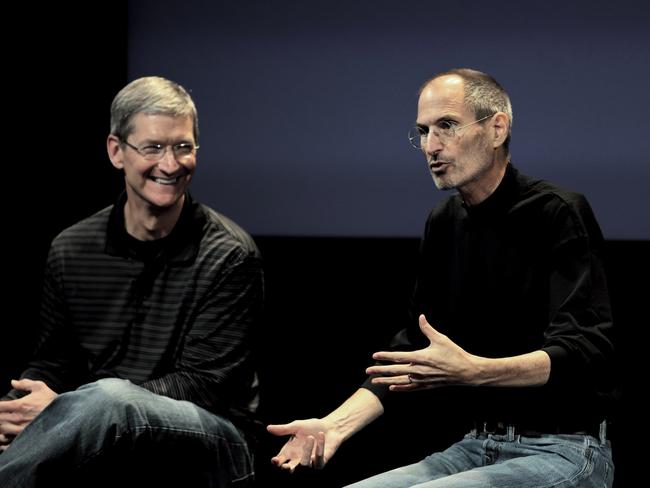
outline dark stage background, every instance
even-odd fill
[[[339,209],[316,220],[303,231],[270,227],[276,216],[263,213],[276,194],[257,191],[268,174],[230,166],[237,154],[272,164],[287,182],[319,197],[320,182],[312,180],[305,167],[287,166],[254,143],[266,144],[265,127],[277,123],[277,117],[256,118],[253,122],[261,137],[258,141],[240,140],[227,153],[202,151],[198,179],[207,184],[215,199],[214,207],[249,226],[263,254],[266,267],[268,308],[259,346],[263,420],[274,423],[326,414],[363,382],[363,373],[373,351],[382,348],[401,320],[413,280],[419,229],[437,193],[422,164],[407,151],[400,123],[395,140],[381,141],[391,148],[380,172],[395,158],[397,179],[401,170],[414,174],[420,189],[404,196],[410,188],[385,191],[376,182],[371,160],[358,145],[350,161],[343,150],[338,155],[349,170],[332,170],[322,182],[339,187],[370,178],[369,188],[388,210],[408,199],[407,211],[414,224],[406,230],[374,232],[374,223],[357,232],[347,224],[338,236],[325,222],[345,216],[362,226],[365,216],[329,192]],[[129,37],[129,5],[121,0],[84,7],[48,7],[10,11],[7,16],[19,23],[19,34],[7,40],[8,56],[5,72],[6,117],[16,130],[5,130],[5,150],[6,225],[4,244],[6,286],[1,298],[4,312],[0,380],[4,385],[22,369],[30,351],[38,315],[41,274],[49,242],[63,228],[113,202],[123,184],[108,161],[104,147],[109,124],[109,105],[115,93],[138,72],[128,56],[128,45],[142,38],[136,33]],[[647,183],[647,145],[645,111],[628,100],[619,107],[623,116],[609,117],[610,112],[563,106],[559,123],[566,127],[551,139],[583,130],[578,122],[564,123],[569,116],[607,128],[611,137],[576,143],[567,166],[558,169],[561,178],[573,178],[575,190],[599,178],[613,178],[600,166],[585,170],[591,159],[579,157],[583,146],[597,146],[598,153],[614,156],[608,171],[621,165],[619,181],[589,195],[600,218],[607,207],[621,217],[610,229],[628,226],[625,232],[612,231],[607,237],[607,265],[618,331],[623,395],[614,422],[613,436],[617,487],[631,485],[633,477],[645,474],[634,453],[641,451],[635,438],[643,438],[647,409],[640,400],[642,385],[647,383],[645,354],[647,319],[641,308],[648,295],[648,191],[630,188],[630,182]],[[418,412],[417,402],[397,398],[385,416],[344,445],[325,470],[288,476],[270,468],[268,460],[282,442],[265,436],[258,455],[260,486],[333,487],[412,460],[448,443],[458,434],[447,423],[452,411]],[[232,95],[254,86],[212,86],[209,95],[195,91],[204,128],[202,145],[229,146],[235,133],[221,141],[217,127],[228,127],[228,119],[218,122],[220,106],[233,108]],[[642,70],[634,62],[647,55],[648,43],[631,44],[619,54],[632,64],[616,69],[622,87],[610,81],[600,84],[601,96],[593,105],[620,103],[622,93],[637,100],[642,93],[625,94],[627,77]],[[515,118],[519,110],[522,122],[515,133],[522,147],[529,144],[552,156],[545,127],[528,126],[523,122],[533,88],[516,85]],[[635,34],[641,13],[623,1],[600,14],[586,7],[566,10],[576,17],[562,18],[562,25],[585,26],[613,11],[616,27],[625,19]],[[443,50],[467,41],[461,36],[436,35],[445,18],[413,22],[414,28],[427,29]],[[414,117],[414,92],[374,92],[374,101],[400,102],[406,122]],[[317,110],[297,125],[337,143],[348,131],[314,122]],[[184,20],[185,1],[167,13],[178,21],[168,35],[181,41],[194,31]],[[583,61],[572,57],[572,43],[562,43],[549,34],[549,41],[566,65]],[[199,56],[187,69],[200,74],[202,59],[209,59],[209,51],[199,38],[189,54]],[[474,21],[471,35],[476,40],[500,26]],[[496,48],[499,70],[506,68],[510,43]],[[295,204],[299,212],[287,221],[301,223],[309,210]],[[321,20],[312,48],[328,35]],[[553,75],[516,71],[522,80]],[[394,121],[379,117],[370,134],[385,124],[392,128]],[[581,93],[574,80],[565,86],[571,96]],[[412,423],[421,413],[432,420],[426,425]],[[267,65],[257,81],[276,76]],[[154,44],[147,44],[150,57],[162,56]],[[365,98],[358,101],[360,112],[375,102]],[[262,39],[274,29],[270,24],[256,34]],[[277,28],[291,33],[290,17]],[[352,80],[356,66],[346,67],[346,79]],[[291,110],[281,117],[285,124],[293,123]],[[338,90],[327,95],[332,105],[337,103]],[[302,25],[301,35],[309,39],[310,25]],[[280,16],[260,7],[276,23]],[[332,16],[333,32],[343,22]],[[421,79],[437,68],[425,66]],[[561,81],[553,80],[551,90],[560,90]],[[236,2],[216,2],[227,10]],[[403,55],[414,59],[418,46]],[[332,2],[337,13],[347,4]],[[640,214],[631,219],[628,210],[633,207]],[[264,225],[253,222],[259,210]],[[253,26],[264,23],[252,13]],[[155,23],[149,31],[164,34]],[[353,121],[341,120],[341,124],[354,128]],[[478,67],[491,71],[487,60]],[[160,46],[167,46],[170,38],[160,39]],[[243,170],[233,181],[227,175]],[[277,12],[288,13],[284,2]],[[238,204],[228,196],[237,192]],[[314,154],[304,151],[306,162]],[[359,170],[358,180],[348,178]],[[245,66],[242,60],[232,70]]]

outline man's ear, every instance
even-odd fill
[[[507,138],[509,131],[510,125],[510,121],[509,117],[506,113],[502,112],[497,112],[493,117],[492,121],[494,129],[494,137],[493,144],[495,149],[503,145]]]
[[[120,143],[120,141],[116,136],[111,134],[107,138],[107,150],[109,158],[111,162],[114,167],[121,170],[124,166],[123,161],[123,149]]]

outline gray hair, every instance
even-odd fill
[[[477,120],[488,116],[498,112],[502,112],[508,114],[509,120],[508,135],[503,145],[506,155],[509,156],[509,147],[511,139],[511,131],[513,120],[512,106],[508,95],[504,88],[491,76],[487,74],[473,69],[463,68],[459,68],[440,73],[425,82],[420,89],[420,95],[429,83],[438,78],[445,76],[456,75],[463,79],[464,83],[464,103],[469,109],[473,111]]]
[[[115,97],[111,105],[111,122],[110,129],[111,133],[123,141],[133,132],[134,128],[132,121],[134,116],[139,113],[174,116],[189,116],[193,122],[194,143],[198,144],[198,117],[195,105],[190,95],[181,85],[161,77],[152,76],[139,78],[126,85]]]

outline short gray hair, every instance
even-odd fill
[[[134,130],[132,121],[134,116],[139,113],[178,116],[189,116],[193,122],[194,143],[198,144],[198,117],[195,105],[189,93],[179,84],[161,77],[152,76],[139,78],[126,85],[115,97],[111,105],[111,124],[110,129],[111,133],[122,140],[126,139]]]

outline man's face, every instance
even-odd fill
[[[486,175],[493,165],[494,149],[487,136],[484,123],[476,123],[462,129],[454,136],[442,140],[431,133],[423,143],[423,148],[432,177],[438,189],[445,190],[455,188],[463,193],[470,194],[475,183],[479,185],[481,178]],[[460,77],[452,75],[438,78],[429,83],[423,91],[418,102],[417,125],[427,133],[449,122],[456,127],[461,127],[476,120],[474,115],[464,104],[464,82]]]
[[[196,154],[189,156],[175,155],[170,146],[183,143],[195,144],[193,133],[193,123],[190,117],[176,117],[165,115],[139,113],[134,116],[133,121],[134,130],[125,141],[138,148],[157,144],[166,145],[164,154],[154,161],[150,160],[128,145],[115,142],[112,159],[115,166],[124,170],[128,199],[137,205],[142,205],[158,211],[181,205],[183,196],[188,187],[196,167]]]

